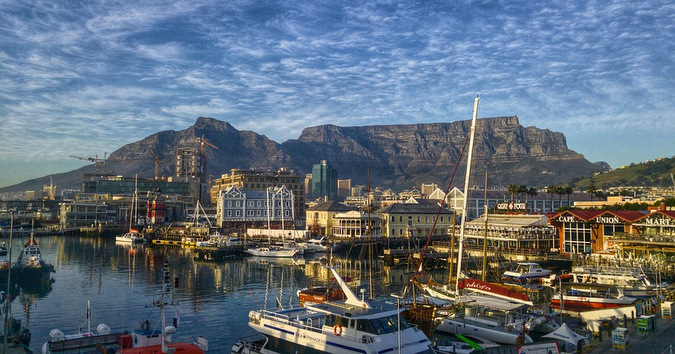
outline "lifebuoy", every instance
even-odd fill
[[[333,327],[334,329],[334,333],[336,336],[340,336],[342,332],[342,326],[341,326],[338,324],[337,324]]]

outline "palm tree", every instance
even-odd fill
[[[521,200],[521,202],[524,198],[524,195],[527,191],[527,186],[525,185],[519,185],[518,188],[518,193],[520,194]]]
[[[564,192],[563,193],[567,195],[568,206],[570,206],[570,195],[574,192],[572,187],[570,186],[565,186],[563,189]]]
[[[593,184],[591,184],[587,187],[586,192],[590,194],[591,198],[591,201],[593,201],[593,197],[597,192],[597,187]]]
[[[509,193],[511,197],[511,200],[513,203],[514,195],[518,193],[518,186],[514,184],[510,184],[508,187],[508,193]]]
[[[551,185],[546,187],[546,192],[549,193],[549,194],[551,198],[551,212],[553,212],[553,195],[558,193],[558,191],[559,187],[556,185]]]

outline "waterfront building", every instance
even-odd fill
[[[662,208],[640,217],[632,223],[630,228],[624,232],[615,232],[613,241],[616,246],[617,254],[621,259],[628,258],[630,254],[636,258],[663,257],[671,262],[675,254],[675,210],[666,210]]]
[[[479,218],[466,222],[465,233],[465,247],[483,249],[483,244],[487,239],[487,247],[491,250],[497,250],[511,254],[538,255],[557,251],[559,247],[558,235],[555,228],[549,224],[548,216],[540,215],[519,215],[497,214],[488,214],[486,221],[485,214]],[[455,234],[457,238],[460,234],[460,225],[455,225]]]
[[[340,199],[343,200],[348,197],[351,196],[351,179],[338,179],[337,182],[337,194]]]
[[[65,202],[60,203],[59,220],[59,225],[61,229],[65,229],[69,227],[78,226],[89,226],[101,224],[114,224],[118,223],[118,208],[109,204],[101,202]]]
[[[568,210],[554,215],[550,219],[550,224],[556,228],[559,237],[560,253],[566,256],[582,254],[593,254],[600,253],[615,254],[614,242],[615,234],[640,234],[643,230],[633,227],[634,223],[645,216],[646,212],[636,211],[579,210]]]
[[[119,175],[106,175],[84,174],[83,185],[82,191],[85,193],[112,194],[132,194],[136,192],[143,194],[148,192],[153,193],[159,190],[163,194],[172,194],[186,196],[190,194],[188,182],[176,182],[172,180],[158,180],[146,178],[126,177]]]
[[[293,206],[296,201],[292,191],[283,185],[275,188],[270,187],[264,191],[256,190],[248,190],[235,186],[231,186],[227,189],[220,192],[217,202],[217,220],[218,226],[230,229],[255,228],[266,228],[269,222],[270,228],[281,228],[283,223],[284,228],[293,228],[295,218]]]
[[[378,237],[382,236],[381,230],[382,220],[380,215],[376,214],[369,214],[353,210],[343,213],[338,213],[333,216],[333,221],[332,234],[335,238],[346,239],[351,239],[365,237]]]
[[[439,203],[394,203],[378,210],[375,213],[382,216],[382,230],[383,236],[392,237],[412,237],[425,236],[429,235],[434,224],[436,216],[439,212]],[[445,206],[441,209],[438,221],[434,229],[433,236],[447,235],[447,230],[452,223],[453,213]]]
[[[307,229],[314,235],[319,235],[321,236],[330,235],[334,225],[334,219],[335,215],[353,210],[352,208],[338,202],[329,200],[307,208],[306,215],[306,221]]]
[[[312,195],[313,199],[326,198],[329,200],[335,200],[337,193],[337,187],[338,173],[326,160],[322,160],[320,164],[313,165],[312,170]]]
[[[430,183],[428,184],[421,184],[420,191],[422,196],[428,198],[437,190],[439,190],[438,185],[435,183]]]
[[[218,203],[219,194],[233,186],[237,187],[242,191],[261,191],[265,192],[268,188],[275,188],[281,186],[285,186],[292,194],[294,198],[292,212],[295,216],[294,225],[299,226],[304,225],[305,205],[305,188],[304,184],[300,183],[300,177],[292,170],[285,168],[281,168],[277,171],[265,170],[257,170],[231,169],[230,174],[224,174],[219,178],[215,180],[210,192],[212,203]]]

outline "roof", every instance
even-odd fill
[[[439,208],[439,204],[425,204],[403,203],[395,203],[380,209],[375,212],[381,214],[434,214],[438,213]],[[451,214],[451,211],[445,206],[441,209],[441,214]]]
[[[499,227],[532,227],[539,226],[543,227],[549,225],[547,216],[538,215],[526,215],[490,214],[488,217],[488,226]],[[485,223],[485,219],[481,217],[468,222],[467,225],[475,225],[483,227]]]
[[[552,218],[556,218],[562,215],[570,214],[577,218],[582,220],[589,221],[594,219],[601,215],[608,214],[618,217],[626,221],[633,222],[646,216],[646,213],[641,211],[625,211],[617,210],[619,211],[607,210],[589,210],[585,209],[583,210],[569,210],[559,213],[555,214]],[[674,215],[675,218],[675,212]]]
[[[354,209],[342,204],[335,201],[327,201],[318,204],[312,207],[307,208],[306,211],[323,211],[340,212],[344,212],[353,210]]]

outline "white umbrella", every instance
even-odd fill
[[[563,323],[558,329],[541,337],[557,339],[561,340],[577,345],[579,340],[584,340],[586,343],[586,339],[583,335],[578,334],[570,329],[567,324]]]

